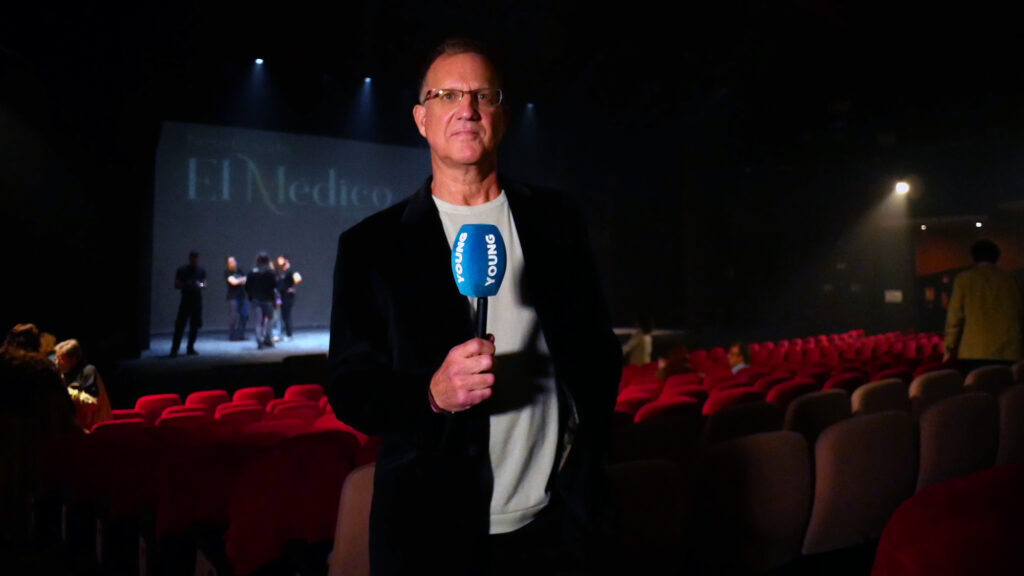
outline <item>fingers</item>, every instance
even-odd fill
[[[467,358],[472,356],[487,355],[493,355],[495,351],[495,347],[493,343],[493,335],[490,340],[478,338],[471,339],[451,349],[449,355],[455,355],[462,358]]]

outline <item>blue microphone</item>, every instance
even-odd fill
[[[486,336],[487,298],[497,294],[505,273],[507,260],[504,242],[499,230],[496,226],[488,224],[466,224],[461,227],[456,235],[451,254],[452,272],[459,291],[462,295],[472,298],[477,298],[477,336],[482,338]]]

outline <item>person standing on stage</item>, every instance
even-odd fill
[[[227,299],[229,318],[229,341],[243,341],[248,318],[248,301],[245,288],[246,276],[238,269],[236,259],[232,256],[228,256],[226,260],[225,278],[227,286]]]
[[[175,288],[181,291],[181,298],[175,323],[170,357],[177,357],[186,323],[190,325],[186,352],[189,356],[198,354],[194,347],[198,335],[198,331],[202,324],[202,291],[206,286],[206,271],[198,265],[199,253],[194,250],[189,253],[189,263],[178,268],[175,277]]]
[[[246,288],[249,298],[252,303],[256,324],[256,337],[259,350],[274,346],[271,336],[271,323],[274,313],[276,294],[276,277],[270,261],[269,255],[261,250],[256,259],[256,265],[247,276]]]
[[[285,255],[281,255],[277,257],[278,273],[278,279],[277,288],[280,294],[281,304],[280,310],[285,332],[284,340],[292,340],[293,332],[292,318],[291,314],[295,299],[296,287],[302,280],[301,275],[296,271],[292,270],[289,258]]]

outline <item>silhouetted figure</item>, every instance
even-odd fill
[[[277,257],[278,273],[278,281],[277,288],[280,296],[281,302],[280,312],[284,327],[285,334],[284,339],[289,340],[293,337],[292,314],[292,310],[294,305],[297,285],[302,281],[301,275],[292,269],[289,258],[285,255],[281,255]]]
[[[238,268],[236,259],[232,256],[228,256],[226,260],[225,280],[227,287],[227,300],[229,320],[229,341],[240,341],[245,339],[245,333],[249,312],[248,298],[245,287],[247,278]]]
[[[250,299],[255,322],[256,338],[259,349],[274,346],[271,333],[271,320],[274,314],[276,294],[276,276],[270,262],[270,258],[266,252],[260,252],[256,259],[256,265],[247,276],[246,289]]]
[[[198,265],[199,255],[195,250],[189,253],[189,263],[177,269],[175,277],[175,288],[181,291],[181,298],[175,323],[170,357],[177,357],[186,324],[190,325],[187,346],[186,351],[188,355],[196,355],[195,344],[199,329],[202,325],[202,292],[206,285],[206,271]]]

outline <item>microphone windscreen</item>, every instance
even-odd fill
[[[466,224],[461,227],[456,235],[451,254],[451,262],[453,275],[460,293],[468,297],[490,297],[496,295],[503,279],[506,268],[506,252],[503,239],[498,228],[490,224]]]

